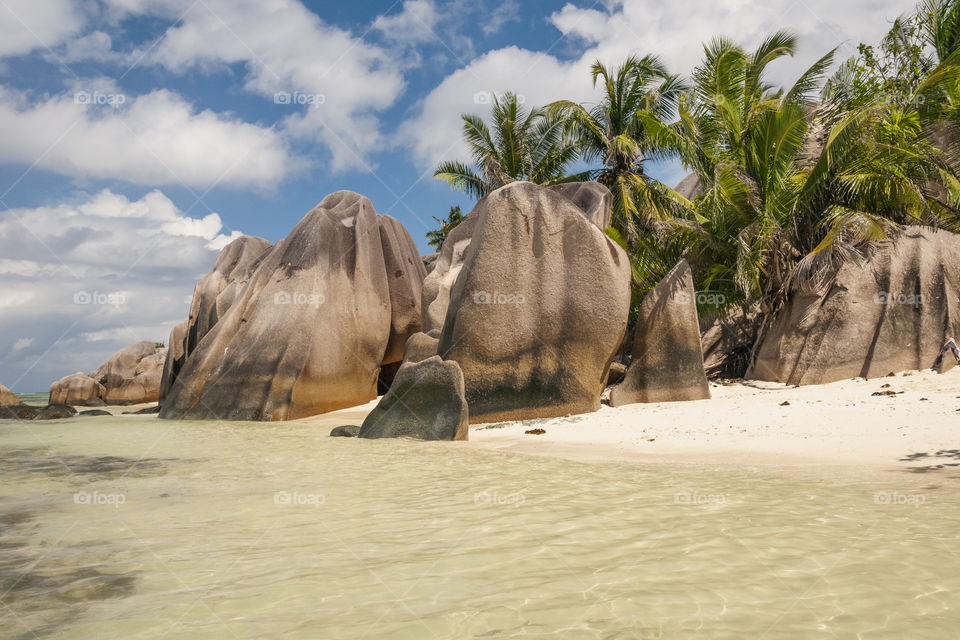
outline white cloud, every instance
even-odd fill
[[[0,57],[23,55],[37,49],[53,48],[82,28],[85,21],[76,4],[69,0],[3,0],[0,4]]]
[[[437,25],[439,18],[436,8],[432,0],[405,0],[400,11],[394,14],[378,16],[373,23],[373,28],[383,34],[386,39],[407,44],[413,44],[431,40],[435,38],[434,31]]]
[[[44,391],[52,380],[76,371],[91,371],[122,346],[141,340],[165,341],[170,328],[186,316],[189,296],[196,281],[212,268],[218,249],[240,233],[235,230],[228,236],[215,212],[199,219],[186,216],[162,192],[154,190],[134,200],[108,190],[84,197],[77,204],[10,210],[0,214],[0,304],[5,309],[0,321],[0,363],[0,382],[9,386],[16,383],[17,391]]]
[[[841,60],[852,55],[858,42],[875,42],[889,27],[889,20],[914,8],[915,0],[807,0],[798,3],[793,0],[721,0],[709,3],[696,0],[656,3],[646,0],[622,0],[591,8],[579,8],[569,3],[550,17],[552,24],[570,41],[582,43],[583,53],[574,60],[561,60],[553,55],[510,47],[488,52],[443,79],[424,99],[420,112],[401,126],[397,138],[413,151],[415,161],[423,170],[444,159],[467,158],[464,146],[460,143],[461,113],[488,114],[488,106],[474,103],[475,92],[512,90],[525,96],[528,104],[544,104],[563,97],[583,102],[596,101],[596,94],[590,86],[589,66],[596,58],[613,65],[631,54],[660,54],[674,72],[688,74],[702,58],[702,44],[717,35],[727,35],[748,46],[755,46],[761,38],[778,29],[790,28],[800,36],[800,50],[795,60],[780,62],[772,68],[778,81],[789,81],[832,48],[845,43],[837,55]]]
[[[207,110],[197,111],[177,94],[162,89],[137,97],[118,93],[108,82],[75,83],[75,93],[30,102],[25,94],[0,87],[0,162],[28,164],[69,176],[123,180],[146,185],[181,184],[199,187],[223,186],[271,188],[297,166],[280,135],[276,131]]]
[[[244,79],[246,90],[274,101],[277,93],[299,94],[314,101],[306,106],[302,103],[279,104],[275,107],[285,123],[286,133],[299,139],[322,142],[331,149],[333,170],[365,167],[366,156],[377,149],[382,138],[376,113],[390,107],[405,88],[398,61],[382,48],[372,45],[344,30],[327,24],[295,0],[208,0],[191,6],[189,1],[165,3],[184,7],[182,18],[146,56],[144,62],[159,64],[174,72],[226,70],[227,65],[244,64],[246,72]]]

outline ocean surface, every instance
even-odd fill
[[[960,474],[953,466],[926,473],[853,470],[774,471],[747,467],[587,464],[477,450],[465,444],[331,438],[315,425],[159,421],[152,415],[27,423],[0,421],[0,639],[273,638],[575,638],[730,638],[956,638],[960,633]]]

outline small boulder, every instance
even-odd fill
[[[77,372],[59,379],[51,385],[49,393],[49,404],[64,404],[74,406],[101,406],[105,404],[103,399],[106,392],[104,386],[91,377],[81,372]]]
[[[646,297],[640,305],[632,350],[632,360],[622,383],[611,391],[610,405],[614,407],[635,403],[685,401],[711,398],[704,369],[695,291],[690,266],[682,259]]]
[[[77,415],[78,417],[83,416],[91,417],[98,416],[111,416],[112,414],[106,410],[98,409],[91,410],[87,410],[78,412]]]
[[[403,363],[416,363],[437,355],[438,351],[438,347],[439,337],[432,337],[424,333],[415,333],[408,339],[404,349],[403,358]]]
[[[71,406],[62,404],[51,404],[46,407],[40,409],[34,419],[37,420],[48,420],[69,418],[74,416],[77,414],[77,410]]]
[[[361,427],[360,425],[343,425],[334,428],[330,433],[330,437],[358,437]]]
[[[0,406],[0,419],[25,420],[31,420],[36,418],[40,411],[39,408],[23,404],[17,405]]]
[[[442,360],[438,355],[421,362],[402,365],[389,391],[364,421],[358,437],[369,438],[410,437],[425,440],[466,440],[468,436],[468,409],[464,391],[464,377],[456,362]]]

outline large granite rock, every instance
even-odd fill
[[[407,437],[425,440],[468,440],[468,407],[464,394],[464,378],[456,362],[442,360],[438,355],[417,363],[406,363],[402,365],[390,389],[364,421],[359,432],[359,438],[380,438]]]
[[[51,385],[49,392],[49,404],[61,404],[75,406],[101,406],[105,404],[106,391],[103,385],[93,378],[82,372],[78,372],[59,379]]]
[[[612,212],[612,195],[608,188],[596,182],[574,182],[572,183],[564,183],[548,187],[551,190],[562,195],[579,207],[586,218],[601,229],[609,228]]]
[[[674,189],[674,191],[688,200],[692,201],[706,193],[706,190],[702,182],[696,173],[691,173],[684,178]]]
[[[597,410],[612,359],[625,332],[630,300],[630,267],[626,253],[584,214],[584,209],[556,191],[526,182],[516,182],[490,193],[467,218],[475,218],[472,240],[463,260],[461,271],[452,289],[438,351],[444,359],[457,361],[463,371],[471,422],[553,417]]]
[[[421,289],[423,268],[407,232],[397,222],[376,213],[368,198],[342,190],[328,196],[302,219],[289,235],[264,255],[237,299],[188,356],[162,403],[161,418],[201,419],[282,420],[299,418],[362,404],[376,397],[378,370],[390,358],[399,361],[408,332],[416,332],[414,291]]]
[[[817,384],[858,377],[872,378],[906,370],[924,369],[932,366],[947,336],[960,337],[960,235],[915,226],[906,230],[891,242],[880,248],[863,264],[849,263],[840,268],[826,291],[794,291],[785,306],[773,317],[758,346],[756,359],[746,377],[798,385]]]
[[[704,319],[701,317],[701,341],[703,350],[704,368],[708,379],[722,378],[727,379],[743,378],[749,366],[753,348],[756,342],[761,319],[759,303],[747,307],[734,306],[713,318],[704,327]]]
[[[425,278],[422,289],[422,331],[426,333],[432,330],[442,330],[450,299],[450,292],[462,268],[465,253],[470,245],[473,232],[478,216],[474,214],[486,200],[485,196],[476,206],[447,236],[429,274]]]
[[[162,371],[158,400],[162,403],[174,381],[185,363],[186,357],[187,337],[190,321],[188,319],[175,326],[172,330],[168,340],[168,348]]]
[[[644,299],[640,306],[633,342],[631,362],[627,369],[623,382],[611,391],[610,405],[615,407],[635,403],[686,401],[711,398],[704,369],[695,291],[691,270],[686,260],[681,260]]]
[[[104,387],[103,401],[109,405],[125,405],[158,401],[164,364],[167,354],[167,348],[156,346],[154,342],[143,341],[124,348],[114,354],[90,376]]]
[[[1,384],[0,385],[0,406],[13,406],[23,404],[19,397],[10,390]]]

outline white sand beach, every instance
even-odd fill
[[[676,403],[637,404],[614,408],[604,405],[598,412],[545,420],[472,425],[467,446],[514,453],[588,461],[619,461],[753,465],[903,466],[922,467],[960,465],[960,367],[941,374],[928,371],[915,371],[869,380],[858,379],[800,387],[751,381],[723,384],[711,383],[711,400]],[[360,423],[377,402],[309,418],[301,421],[326,427]],[[538,436],[524,433],[539,428],[547,432]],[[890,391],[896,395],[873,396]]]

